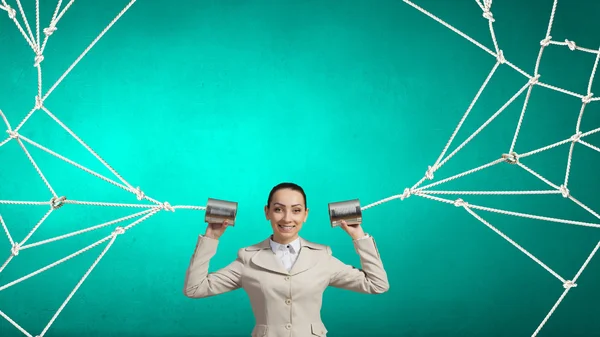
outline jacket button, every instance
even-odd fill
[[[291,329],[292,325],[288,323],[288,324],[285,325],[285,328],[289,330]]]
[[[287,276],[285,278],[286,281],[290,280],[290,278],[291,277]]]
[[[290,305],[292,301],[290,300],[292,299],[286,299],[285,302],[287,305]]]

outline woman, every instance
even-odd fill
[[[255,337],[303,336],[326,336],[327,330],[321,320],[320,313],[323,291],[330,286],[363,293],[378,294],[386,292],[389,288],[387,276],[373,238],[366,234],[360,226],[348,226],[344,221],[341,226],[352,239],[356,252],[359,254],[362,270],[343,263],[332,255],[330,247],[305,240],[298,235],[308,215],[306,196],[302,188],[294,183],[281,183],[271,190],[264,211],[273,231],[272,235],[261,242],[239,250],[235,261],[222,269],[209,273],[209,261],[215,255],[219,240],[227,227],[227,223],[208,225],[204,236],[200,235],[185,278],[184,293],[189,298],[204,298],[243,288],[249,297],[256,323],[251,335]]]

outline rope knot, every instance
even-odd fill
[[[430,166],[429,165],[425,175],[427,179],[432,180],[434,177],[434,173],[437,168],[436,168],[434,164],[434,167]]]
[[[564,198],[568,198],[569,197],[569,193],[570,193],[568,188],[566,186],[562,185],[561,185],[559,189],[561,193]]]
[[[549,45],[551,41],[552,37],[551,36],[547,36],[546,38],[540,41],[540,45],[545,47]]]
[[[53,197],[50,201],[51,208],[54,210],[55,210],[61,207],[65,204],[66,197],[64,196],[58,198],[57,197]]]
[[[505,57],[504,59],[503,51],[499,49],[497,57],[497,61],[501,64],[504,64],[506,61]]]
[[[459,198],[455,200],[453,204],[457,207],[465,207],[469,204],[463,200],[464,199]]]
[[[565,39],[565,42],[568,47],[571,51],[574,51],[576,48],[577,47],[575,42],[570,40]]]
[[[573,142],[578,142],[582,135],[582,132],[580,131],[569,138]]]
[[[41,54],[37,54],[34,60],[34,67],[38,67],[43,60],[44,60],[44,56]]]
[[[573,281],[570,280],[567,280],[563,285],[563,286],[565,289],[569,289],[572,288],[577,287],[577,283],[576,285]]]
[[[582,97],[582,101],[585,105],[586,104],[590,103],[593,96],[593,93],[590,93],[586,95],[587,96]]]
[[[403,200],[409,197],[410,197],[411,193],[411,190],[409,188],[405,188],[402,195],[401,196],[401,200]]]
[[[12,247],[11,248],[11,253],[13,256],[17,256],[19,253],[20,249],[20,245],[18,243],[14,243]]]
[[[504,158],[505,162],[506,162],[512,165],[513,164],[517,164],[518,162],[518,154],[514,152],[509,153],[511,154],[502,154],[502,158]]]
[[[35,109],[38,110],[42,108],[43,106],[43,100],[39,95],[35,97]]]
[[[483,17],[485,18],[491,22],[495,22],[495,20],[492,13],[489,9],[490,8],[486,8],[485,10],[484,8]]]
[[[529,83],[531,85],[535,85],[537,84],[540,77],[540,74],[535,75],[534,77],[530,78]]]
[[[6,10],[10,19],[13,20],[15,19],[16,15],[16,11],[7,4],[8,5],[5,5]]]
[[[161,208],[167,211],[175,212],[175,209],[171,206],[169,202],[165,202],[163,203]]]
[[[50,36],[58,29],[53,25],[51,25],[48,27],[43,29],[44,34],[49,37]]]
[[[16,131],[10,130],[5,131],[8,133],[10,138],[15,139],[16,139],[20,136],[19,135]]]
[[[121,235],[125,233],[125,229],[124,228],[119,226],[120,227],[116,227],[114,231],[112,232],[112,236],[114,236]]]
[[[144,193],[140,188],[139,185],[133,192],[136,194],[137,200],[141,200],[145,198],[145,194]]]

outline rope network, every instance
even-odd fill
[[[403,200],[413,195],[461,207],[537,263],[560,281],[565,290],[531,336],[536,336],[568,292],[577,286],[576,282],[600,246],[600,241],[594,248],[573,279],[564,278],[480,216],[473,210],[479,210],[532,219],[599,228],[600,224],[548,217],[509,211],[471,204],[460,198],[452,200],[434,196],[447,194],[478,195],[524,195],[560,194],[574,202],[600,220],[599,215],[574,197],[568,188],[568,183],[573,149],[576,143],[600,152],[599,148],[582,139],[600,131],[600,127],[586,132],[580,130],[581,119],[586,105],[598,100],[591,91],[593,81],[600,58],[600,51],[581,47],[571,40],[561,42],[553,40],[550,34],[557,6],[557,0],[553,4],[546,35],[540,42],[540,47],[533,75],[527,73],[507,60],[496,39],[491,0],[475,0],[488,24],[495,50],[489,49],[477,41],[410,1],[403,1],[466,39],[497,59],[492,68],[436,161],[428,167],[423,177],[413,186],[404,190],[402,194],[394,195],[361,208],[365,210],[395,199]],[[140,187],[133,187],[89,146],[50,111],[44,104],[47,98],[92,48],[137,0],[131,0],[101,32],[44,94],[42,90],[44,51],[50,36],[58,30],[57,25],[75,0],[69,1],[61,10],[62,0],[58,0],[55,10],[48,26],[40,31],[40,13],[39,0],[35,0],[35,35],[32,30],[20,0],[17,0],[18,11],[7,4],[6,0],[1,0],[0,11],[4,10],[33,51],[33,65],[38,70],[37,91],[32,108],[14,129],[0,109],[0,115],[7,127],[7,138],[0,142],[0,148],[12,141],[18,144],[50,192],[50,201],[30,201],[0,200],[0,204],[46,206],[48,210],[23,239],[15,241],[1,216],[0,223],[11,245],[10,255],[0,268],[0,274],[21,251],[135,219],[125,227],[117,226],[110,235],[40,269],[4,285],[0,286],[0,292],[58,265],[101,244],[108,242],[105,247],[38,336],[44,335],[85,280],[113,244],[117,237],[160,211],[173,212],[177,209],[206,210],[205,206],[172,206],[167,202],[161,202],[147,196]],[[573,135],[568,139],[520,154],[515,152],[515,146],[533,86],[540,86],[579,98],[582,103],[577,123]],[[526,96],[514,136],[508,152],[483,165],[424,186],[420,186],[427,180],[434,180],[434,174],[510,105],[526,91]],[[133,194],[138,201],[147,200],[150,204],[130,204],[71,200],[57,194],[28,150],[25,143],[44,151],[102,180]],[[586,94],[578,94],[540,81],[539,66],[543,52],[550,45],[565,46],[572,50],[596,54]],[[115,181],[91,170],[41,145],[22,134],[20,130],[33,114],[39,110],[50,117],[101,162],[120,182]],[[522,87],[499,109],[471,135],[450,153],[446,155],[457,133],[494,74],[501,65],[506,65],[523,75],[527,79]],[[463,177],[501,163],[507,163],[523,169],[548,185],[552,189],[535,191],[450,191],[430,190],[436,186]],[[31,237],[50,215],[67,204],[110,207],[146,208],[145,210],[111,221],[73,232],[33,243],[27,243]],[[564,181],[559,185],[553,183],[522,163],[522,159],[565,144],[570,146]],[[33,336],[0,309],[0,315],[26,336]]]

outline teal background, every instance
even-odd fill
[[[227,231],[211,264],[211,271],[232,262],[238,249],[266,238],[271,230],[261,211],[271,187],[282,181],[293,181],[305,187],[311,212],[301,236],[331,246],[336,257],[349,264],[359,265],[349,237],[340,229],[329,228],[326,203],[359,197],[363,205],[400,193],[418,181],[435,161],[496,60],[484,51],[401,1],[179,1],[170,4],[160,1],[139,1],[123,16],[48,98],[45,105],[126,179],[152,197],[176,205],[204,205],[209,197],[240,202],[236,226]],[[364,211],[364,229],[375,237],[392,285],[388,293],[374,297],[331,288],[325,293],[322,316],[331,336],[530,336],[563,292],[561,282],[463,209],[415,196],[402,201],[395,200]],[[203,300],[189,300],[182,292],[184,274],[198,235],[204,232],[203,211],[181,210],[159,213],[119,237],[48,331],[45,336],[249,336],[254,320],[243,290]],[[598,229],[475,211],[568,280],[574,276],[600,238]],[[39,334],[105,245],[101,245],[41,274],[0,292],[0,309],[33,335]],[[59,24],[43,55],[45,92],[128,2],[108,0],[74,3]],[[34,105],[37,77],[31,50],[4,11],[0,13],[0,107],[14,128]],[[546,31],[552,0],[493,2],[496,35],[506,58],[530,74]],[[526,152],[572,136],[581,104],[580,100],[538,86],[533,90],[515,151]],[[599,336],[600,258],[594,258],[538,336]],[[58,194],[73,200],[138,203],[135,197],[30,145],[26,146]],[[524,99],[524,93],[479,135],[434,175],[436,181],[492,161],[509,149]],[[16,142],[0,147],[0,200],[48,201],[51,195]],[[599,219],[557,194],[539,196],[441,196],[452,200],[461,197],[470,203],[526,213],[597,223]],[[585,94],[595,55],[552,45],[543,53],[540,81]],[[579,46],[595,49],[600,45],[597,20],[600,4],[592,1],[559,2],[552,35],[555,41],[574,40]],[[0,275],[1,286],[109,235],[114,226],[20,252]],[[135,213],[142,209],[67,205],[50,215],[28,244]],[[36,112],[21,133],[38,143],[108,177],[117,179],[43,112]],[[521,169],[505,163],[439,186],[434,190],[501,190],[550,189],[547,185]],[[505,65],[500,67],[451,146],[449,153],[526,83],[527,79]],[[474,1],[420,0],[416,3],[492,49],[487,21]],[[576,145],[568,185],[574,197],[597,211],[600,155],[587,147]],[[15,240],[22,240],[47,210],[47,206],[0,205],[0,212]],[[559,186],[563,182],[569,145],[526,158],[522,162]],[[600,126],[600,101],[587,106],[581,129],[587,131]],[[5,320],[0,318],[0,337],[23,335]],[[56,3],[42,1],[42,28],[48,24]],[[9,241],[0,239],[1,262],[10,254]],[[23,1],[34,29],[34,1]],[[600,147],[599,132],[584,140]]]

